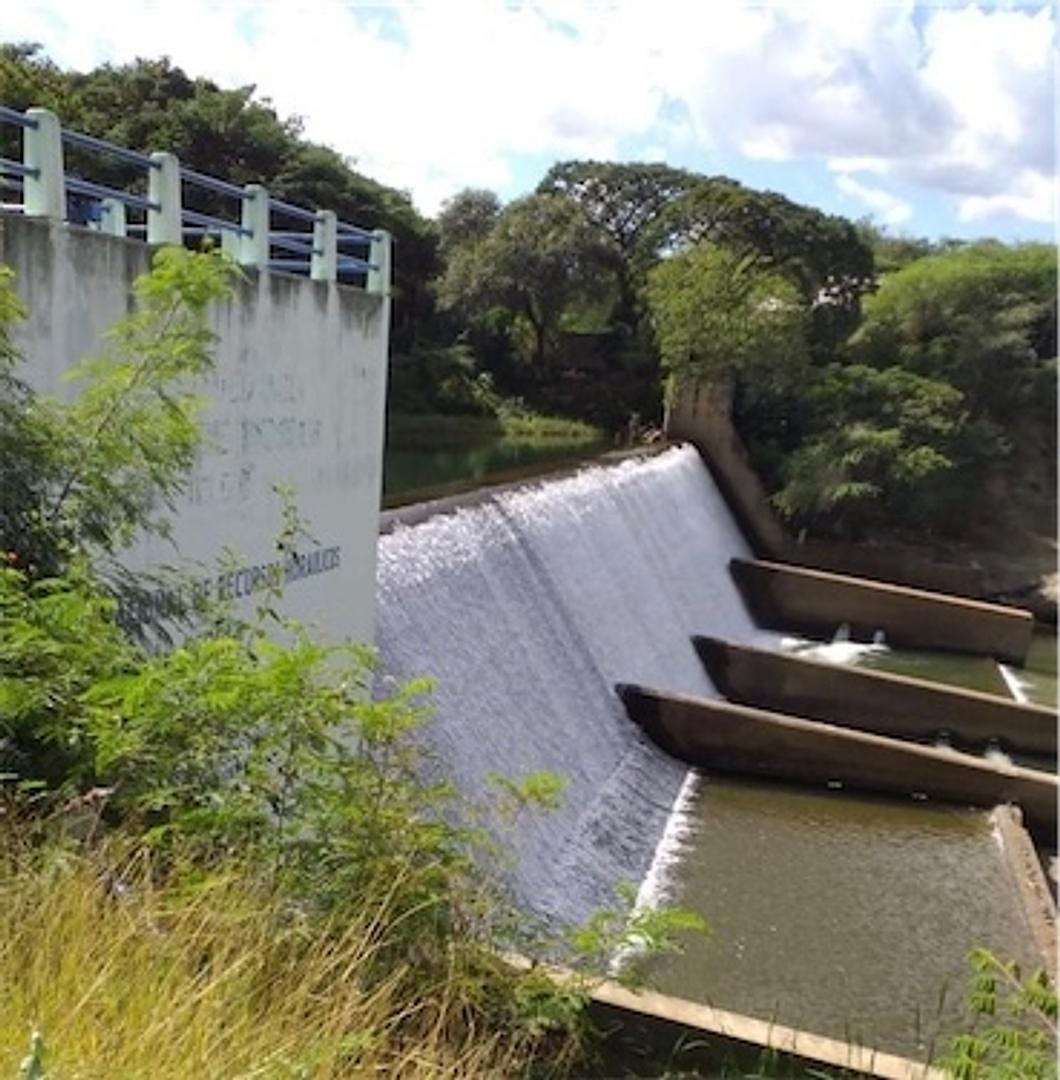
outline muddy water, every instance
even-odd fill
[[[713,929],[708,942],[692,941],[685,955],[651,961],[650,976],[660,990],[824,1034],[922,1058],[931,1053],[940,1034],[960,1030],[969,950],[980,944],[1032,967],[1040,966],[1013,883],[1007,875],[990,825],[984,812],[777,785],[704,778],[691,814],[691,830],[684,856],[673,872],[673,901],[701,913]]]

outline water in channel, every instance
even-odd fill
[[[491,772],[518,778],[537,769],[561,773],[569,783],[559,812],[524,816],[504,838],[514,858],[507,874],[519,904],[561,924],[576,922],[613,903],[616,882],[651,883],[641,894],[669,895],[704,914],[715,930],[710,944],[654,971],[660,989],[833,1035],[859,1035],[867,1043],[912,1051],[954,1020],[938,996],[961,997],[966,950],[973,944],[993,945],[1006,956],[1025,958],[1027,935],[984,814],[707,777],[683,809],[692,835],[680,844],[672,809],[691,789],[686,768],[648,742],[628,719],[612,688],[619,681],[711,697],[717,694],[690,644],[693,632],[779,648],[779,638],[755,627],[729,575],[728,561],[750,551],[695,450],[679,449],[493,495],[481,503],[385,534],[379,544],[377,640],[385,672],[399,679],[428,674],[435,679],[434,714],[422,732],[441,769],[474,800],[488,797]]]
[[[684,955],[656,959],[648,969],[654,983],[670,993],[838,1038],[926,1060],[937,1048],[941,1035],[961,1030],[968,973],[966,956],[974,946],[985,946],[1031,970],[1042,965],[985,812],[805,788],[704,778],[692,809],[685,856],[678,864],[673,900],[701,912],[713,931],[708,940],[691,939]]]

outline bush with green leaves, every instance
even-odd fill
[[[9,379],[4,386],[4,469],[24,479],[4,505],[4,563],[0,565],[0,865],[14,905],[58,865],[96,867],[108,890],[129,894],[128,861],[144,860],[135,892],[164,895],[180,911],[187,893],[221,877],[239,882],[235,892],[261,897],[266,921],[295,948],[347,947],[352,926],[364,935],[355,947],[358,987],[397,1002],[383,1021],[386,1039],[415,1041],[426,1034],[424,1015],[445,1045],[510,1043],[557,1063],[578,1048],[587,994],[603,953],[636,942],[652,946],[672,939],[667,911],[600,916],[592,926],[591,949],[575,936],[565,943],[509,904],[498,868],[505,827],[528,808],[549,809],[561,797],[561,780],[546,774],[497,779],[492,803],[471,807],[449,783],[433,781],[416,733],[427,711],[424,681],[373,694],[375,659],[365,647],[320,642],[302,625],[282,617],[279,585],[271,585],[249,617],[223,606],[192,612],[179,640],[154,650],[124,632],[113,582],[98,569],[143,530],[165,530],[163,509],[181,489],[201,441],[191,381],[211,366],[208,305],[225,295],[233,270],[221,257],[166,249],[135,288],[139,307],[110,334],[107,353],[77,369],[86,389],[69,404],[37,396],[17,380],[9,337],[0,333]],[[584,979],[559,988],[539,970],[513,971],[500,956],[513,947],[559,955],[582,968]],[[288,554],[303,526],[289,501],[281,507],[277,546]],[[6,278],[0,296],[4,331],[20,311]],[[312,994],[335,992],[343,972],[331,965]]]
[[[953,474],[968,440],[968,422],[962,394],[947,383],[928,379],[897,367],[879,370],[861,365],[833,366],[818,375],[809,396],[813,432],[783,465],[783,486],[773,497],[774,505],[796,526],[858,538],[871,530],[914,528],[926,531],[945,526],[954,506]]]
[[[1055,1080],[1057,1073],[1057,994],[1044,972],[1038,971],[1024,978],[1016,964],[1002,961],[986,949],[976,949],[969,958],[973,969],[969,1001],[975,1019],[971,1029],[950,1039],[946,1053],[940,1064],[956,1080]]]

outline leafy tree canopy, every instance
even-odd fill
[[[457,193],[443,203],[437,219],[440,255],[447,258],[461,248],[483,239],[495,225],[501,213],[501,203],[497,195],[490,190],[467,188]]]
[[[746,377],[753,371],[757,377],[772,380],[785,378],[800,368],[806,356],[807,309],[795,287],[785,276],[760,268],[726,248],[705,241],[659,263],[648,275],[647,295],[662,364],[676,382],[693,380],[728,381],[738,374]]]
[[[473,317],[483,317],[492,307],[500,307],[525,320],[533,334],[535,363],[545,360],[549,336],[558,328],[561,315],[572,305],[597,301],[614,275],[617,258],[613,245],[586,217],[576,202],[560,195],[533,195],[510,204],[499,216],[493,228],[480,242],[457,250],[437,286],[442,307],[460,309]]]
[[[816,417],[816,431],[787,459],[785,484],[773,501],[787,518],[799,526],[857,537],[873,527],[912,527],[930,530],[944,526],[964,491],[955,491],[949,475],[962,455],[962,437],[966,420],[961,393],[950,385],[893,366],[880,370],[859,365],[831,366],[813,382],[809,400]]]
[[[553,165],[537,187],[538,194],[562,194],[576,201],[589,220],[608,235],[627,259],[634,258],[651,227],[668,205],[695,186],[698,180],[695,174],[661,163],[648,164],[587,161],[567,161]]]
[[[918,260],[884,279],[877,293],[866,301],[864,322],[850,341],[853,358],[879,368],[896,364],[925,377],[945,380],[964,393],[969,409],[1000,424],[1055,401],[1055,359],[1057,352],[1057,271],[1055,251],[1043,243],[1010,247],[992,241],[951,250]]]

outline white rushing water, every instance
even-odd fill
[[[568,782],[561,811],[527,816],[515,826],[512,883],[518,901],[544,915],[572,922],[613,903],[616,882],[659,882],[668,857],[656,851],[686,779],[686,768],[651,745],[628,719],[612,687],[619,681],[714,697],[715,692],[691,645],[690,634],[705,633],[740,642],[762,641],[729,575],[728,559],[750,551],[695,450],[680,448],[613,466],[588,468],[574,476],[500,494],[476,506],[439,516],[379,538],[377,641],[385,673],[400,679],[426,675],[435,678],[434,714],[423,735],[442,767],[473,800],[486,792],[491,771],[517,778],[541,769],[563,774]]]

